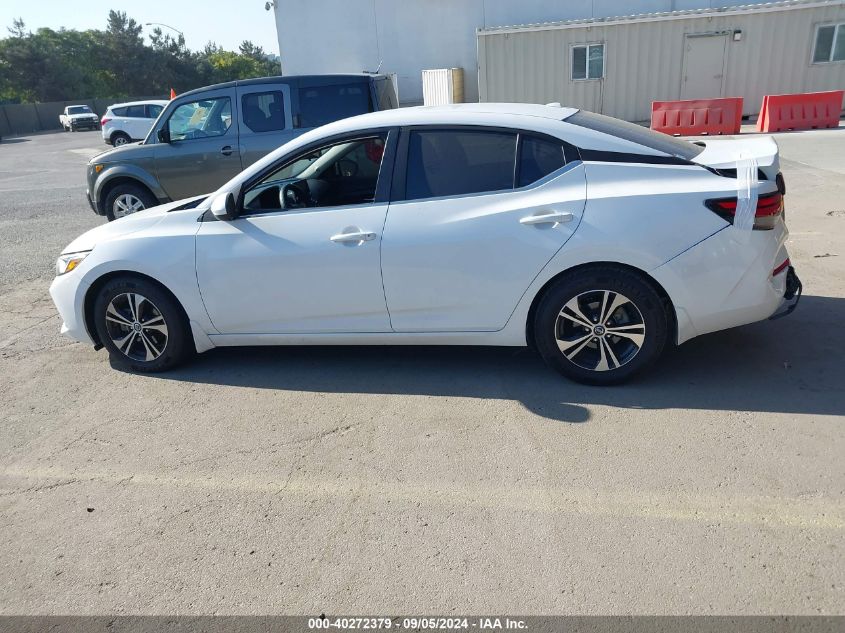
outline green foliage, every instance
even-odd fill
[[[201,86],[237,79],[276,75],[280,72],[278,63],[267,58],[262,48],[249,41],[242,42],[239,52],[225,51],[211,41],[200,51],[193,52],[186,48],[183,36],[173,37],[156,27],[148,37],[149,43],[143,40],[143,27],[123,12],[109,11],[106,30],[88,30],[84,31],[41,28],[32,34],[21,19],[15,20],[8,30],[8,37],[0,39],[0,102],[40,102],[70,100],[78,98],[118,98],[167,94],[172,87],[179,93]]]

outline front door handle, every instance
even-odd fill
[[[376,233],[370,232],[361,232],[343,233],[331,236],[330,240],[336,243],[362,243],[366,241],[370,241],[376,238]]]
[[[220,153],[224,156],[230,156],[233,152],[234,151],[232,146],[228,145],[221,148]]]
[[[555,224],[569,222],[574,218],[573,214],[568,212],[547,212],[525,217],[520,219],[520,223],[524,225]]]

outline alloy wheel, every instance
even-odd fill
[[[127,139],[123,136],[119,136],[115,138],[114,142],[114,146],[117,147],[121,146],[127,143]]]
[[[565,303],[556,320],[554,335],[560,352],[572,363],[583,369],[594,371],[608,371],[616,369],[631,361],[642,348],[646,334],[645,322],[639,309],[632,300],[620,293],[608,290],[592,290],[579,294]]]
[[[154,361],[165,352],[168,340],[168,327],[162,314],[152,301],[139,293],[124,293],[116,296],[110,301],[106,309],[105,320],[106,330],[111,341],[117,349],[127,357],[136,361]]]
[[[119,196],[115,199],[112,207],[113,215],[115,219],[129,215],[145,209],[145,206],[142,200],[131,194],[127,193]]]

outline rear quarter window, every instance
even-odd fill
[[[566,164],[565,151],[563,144],[549,140],[528,136],[524,136],[522,140],[519,154],[517,187],[522,187],[533,183],[558,170]]]
[[[580,110],[574,114],[566,118],[565,122],[606,134],[641,145],[647,148],[686,160],[691,160],[705,149],[704,148],[689,142],[679,140],[665,134],[653,131],[642,126],[584,110]]]
[[[299,87],[299,127],[309,128],[316,127],[341,119],[374,111],[368,82],[357,82],[357,83]]]

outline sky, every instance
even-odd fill
[[[210,39],[228,50],[236,50],[245,38],[263,47],[266,52],[275,55],[279,54],[273,10],[265,11],[265,0],[145,0],[141,1],[107,0],[0,0],[0,37],[5,37],[14,18],[23,18],[28,30],[34,31],[40,27],[78,29],[105,29],[109,9],[124,11],[142,25],[148,22],[162,22],[184,33],[188,49],[201,49]],[[143,36],[148,43],[147,36],[154,27],[144,26]]]

